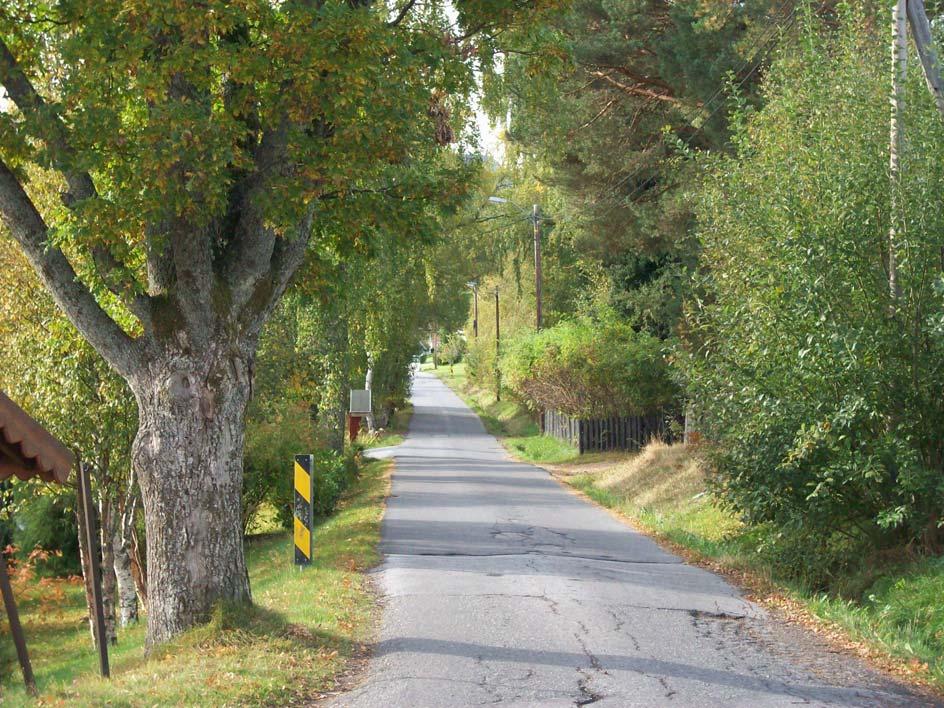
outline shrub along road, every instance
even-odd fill
[[[406,443],[392,451],[398,462],[381,538],[385,561],[377,572],[386,596],[383,622],[373,657],[360,687],[336,700],[335,705],[366,707],[502,704],[529,705],[794,705],[928,705],[931,701],[850,658],[835,653],[801,630],[775,621],[715,575],[686,564],[603,511],[566,492],[541,469],[511,461],[473,412],[433,375],[419,373],[414,384],[414,416]]]

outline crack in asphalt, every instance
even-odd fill
[[[575,706],[583,706],[592,704],[604,698],[604,694],[598,694],[589,688],[590,676],[583,672],[579,672],[583,674],[583,678],[578,681],[578,688],[582,698],[575,701]]]
[[[608,672],[599,659],[589,648],[584,638],[591,635],[584,621],[577,620],[576,623],[580,629],[580,633],[575,632],[574,636],[581,650],[586,657],[590,665],[589,670],[582,667],[577,667],[576,671],[582,678],[578,679],[577,686],[582,698],[574,702],[579,706],[592,704],[604,698],[605,694],[593,690],[589,687],[594,675],[589,672],[610,676]]]
[[[508,598],[535,599],[545,601],[554,615],[560,615],[559,608],[560,603],[546,594],[502,592],[485,592],[449,593],[436,591],[432,592],[408,593],[402,592],[395,594],[397,598],[434,596],[438,597],[469,598]],[[701,619],[727,621],[737,621],[749,619],[747,614],[738,614],[722,611],[712,611],[680,607],[668,607],[633,604],[620,604],[616,608],[629,608],[647,611],[674,612],[686,614],[696,620]],[[613,608],[607,606],[606,611],[614,620],[615,624],[613,631],[620,632],[625,625],[626,621],[618,615]],[[632,639],[638,651],[638,643],[630,633],[622,633]],[[581,621],[577,621],[584,633],[588,633],[585,624]],[[582,605],[576,598],[567,598],[571,603],[578,605]]]
[[[481,686],[481,680],[464,679],[452,677],[414,675],[416,674],[404,674],[393,676],[372,678],[372,683],[379,684],[394,684],[404,681],[422,681],[439,682],[462,685]],[[537,691],[546,694],[546,698],[562,698],[570,695],[567,691],[552,689],[537,689]],[[492,681],[492,686],[505,688],[520,692],[523,687]],[[513,681],[526,681],[534,676],[534,670],[528,669],[526,676],[519,678],[512,678]],[[368,685],[353,690],[352,694],[362,692]],[[515,699],[521,694],[515,694]]]
[[[620,617],[614,609],[610,607],[605,608],[605,610],[614,620],[615,624],[613,631],[627,638],[632,642],[634,651],[638,652],[642,651],[640,643],[634,634],[624,631],[623,628],[626,623],[624,619]]]
[[[415,551],[407,553],[403,552],[383,551],[384,556],[388,558],[393,557],[434,557],[457,558],[481,558],[506,557],[541,556],[551,558],[558,558],[615,563],[626,565],[685,565],[681,559],[671,558],[664,560],[640,560],[620,559],[612,557],[565,553],[550,553],[539,550],[525,550],[516,552],[470,552],[448,551]]]

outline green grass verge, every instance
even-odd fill
[[[293,540],[286,532],[248,538],[246,550],[255,606],[218,608],[210,622],[187,633],[144,658],[144,625],[121,631],[118,647],[111,647],[112,680],[97,677],[95,656],[90,641],[81,586],[75,581],[54,581],[21,604],[22,618],[43,704],[78,706],[229,705],[281,705],[308,701],[318,692],[332,687],[336,677],[369,640],[376,605],[363,570],[379,561],[377,546],[387,484],[388,461],[367,463],[336,514],[323,522],[315,531],[313,565],[301,571],[293,566]],[[24,694],[16,666],[5,660],[1,703],[12,706],[36,704]],[[7,633],[0,642],[11,644]]]
[[[552,437],[536,434],[531,436],[519,437],[507,437],[502,440],[503,444],[517,457],[529,462],[556,464],[571,461],[578,457],[578,452],[575,447]]]
[[[413,412],[413,406],[409,405],[393,414],[386,428],[375,433],[364,433],[359,436],[357,442],[365,449],[394,446],[402,444],[408,431]]]
[[[452,367],[441,366],[433,372],[465,401],[476,413],[489,433],[496,436],[516,456],[526,461],[537,463],[558,463],[576,459],[579,455],[576,448],[551,437],[541,435],[539,427],[529,411],[505,392],[501,401],[496,400],[495,391],[474,386],[467,377],[465,363],[459,363]]]

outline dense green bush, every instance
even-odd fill
[[[580,317],[537,332],[520,335],[508,343],[501,359],[503,381],[518,397],[534,409],[554,409],[576,417],[589,418],[613,415],[642,414],[661,410],[673,401],[676,393],[663,352],[664,342],[648,334],[636,331],[626,323],[613,320],[597,321]]]
[[[310,418],[305,407],[300,404],[285,404],[270,420],[260,421],[251,419],[247,424],[245,450],[242,507],[244,529],[248,529],[263,504],[270,504],[276,508],[280,522],[287,526],[292,522],[292,491],[293,487],[292,468],[294,456],[316,449],[318,445]]]
[[[343,456],[331,450],[320,450],[314,454],[314,473],[315,495],[313,502],[315,516],[325,517],[333,513],[342,495],[354,480],[357,468],[352,456],[348,455]]]
[[[888,170],[888,66],[886,37],[862,28],[877,26],[855,15],[844,19],[841,30],[805,32],[799,43],[784,50],[767,75],[763,110],[739,113],[734,138],[738,155],[713,163],[699,211],[703,274],[700,297],[689,311],[685,372],[704,435],[712,442],[715,480],[722,497],[749,522],[775,528],[772,542],[785,565],[822,583],[850,557],[904,543],[937,544],[944,499],[944,398],[939,391],[944,372],[944,340],[935,325],[942,310],[941,279],[944,215],[939,203],[944,189],[944,126],[917,72],[909,78],[907,133],[897,254],[901,296],[894,302],[888,286],[888,235],[891,222]]]
[[[443,338],[438,353],[438,357],[441,363],[451,366],[461,361],[466,349],[466,341],[462,334],[458,333],[451,333]]]
[[[288,403],[272,421],[260,422],[250,421],[247,427],[242,505],[244,529],[248,529],[262,506],[268,504],[275,509],[277,521],[285,527],[291,527],[294,499],[292,466],[295,454],[314,454],[314,474],[315,496],[313,501],[315,516],[328,516],[335,510],[338,500],[356,476],[357,468],[353,450],[343,456],[326,448],[315,438],[313,425],[305,407]]]
[[[35,551],[42,552],[33,559],[36,570],[42,575],[61,576],[81,573],[79,555],[74,490],[64,487],[16,481],[0,492],[0,523],[3,527],[3,539],[16,548],[18,560],[23,561]]]

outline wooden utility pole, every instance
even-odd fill
[[[473,282],[470,286],[472,290],[473,294],[474,307],[473,314],[473,330],[474,338],[477,338],[478,334],[478,323],[479,319],[478,300],[477,283]]]
[[[542,236],[540,208],[538,204],[533,204],[532,213],[534,240],[535,293],[536,297],[536,331],[541,331],[543,322],[543,285],[542,262]],[[544,410],[540,407],[537,412],[539,427],[541,434],[545,432]]]
[[[500,320],[499,297],[499,290],[497,286],[494,291],[496,330],[495,339],[495,364],[496,386],[496,401],[501,401],[501,378],[499,358],[500,356]]]
[[[892,313],[896,311],[900,293],[897,270],[897,255],[898,229],[901,222],[901,157],[903,134],[904,89],[907,72],[907,0],[897,0],[892,10],[892,44],[891,48],[892,68],[892,78],[889,163],[890,187],[890,221],[888,241],[888,278]]]
[[[532,210],[532,215],[534,238],[534,256],[535,278],[536,312],[536,330],[542,329],[542,266],[542,238],[540,208],[538,204],[534,204]]]

